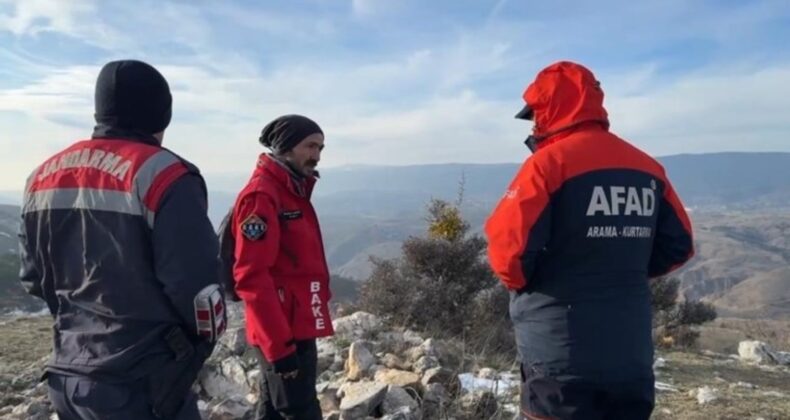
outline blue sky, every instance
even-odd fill
[[[647,1],[415,0],[196,1],[0,0],[0,190],[20,190],[26,176],[38,162],[75,140],[91,135],[93,84],[101,66],[111,59],[137,58],[155,65],[169,80],[174,96],[174,117],[164,144],[198,164],[211,180],[213,175],[248,172],[261,149],[256,140],[261,128],[276,115],[299,112],[316,119],[326,132],[327,146],[321,166],[329,167],[350,164],[409,164],[455,162],[519,162],[528,155],[521,142],[531,125],[511,118],[521,106],[521,92],[541,68],[562,58],[581,62],[593,70],[603,85],[614,131],[654,155],[724,151],[790,150],[790,1],[772,1]]]

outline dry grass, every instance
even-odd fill
[[[42,372],[42,359],[50,353],[52,340],[51,319],[47,317],[34,317],[13,319],[0,318],[0,407],[17,405],[23,402],[24,398],[18,397],[17,392],[33,388],[38,381]]]
[[[704,420],[725,419],[790,419],[790,368],[763,368],[745,364],[736,360],[701,354],[674,352],[662,355],[667,361],[667,367],[659,370],[657,380],[677,386],[680,392],[658,392],[657,397],[657,405],[652,418],[657,420],[674,419]],[[696,395],[697,388],[706,386],[717,389],[719,399],[704,405],[698,403]],[[741,382],[757,386],[753,389],[740,386],[730,386]]]
[[[20,369],[25,368],[46,356],[51,352],[52,334],[52,318],[45,316],[40,317],[6,318],[0,318],[0,374],[11,373],[18,373]]]
[[[659,370],[658,380],[678,387],[679,392],[658,392],[654,420],[680,419],[700,420],[734,419],[790,419],[790,368],[763,368],[749,365],[721,356],[680,352],[660,353],[667,361],[666,367]],[[51,351],[51,321],[47,316],[34,318],[0,319],[0,394],[5,394],[8,387],[31,386],[26,382],[12,384],[11,379],[23,371],[27,372]],[[453,348],[455,354],[461,357],[464,368],[469,368],[495,364],[481,355],[464,353],[463,349]],[[720,398],[705,405],[697,404],[696,389],[704,386],[716,388]],[[493,418],[508,419],[510,414],[500,408]],[[740,382],[756,385],[754,389],[731,385]],[[19,401],[5,401],[0,397],[0,407],[8,403],[19,403]],[[518,400],[513,395],[499,402]],[[731,325],[732,321],[725,321],[725,326]]]
[[[738,342],[745,340],[755,340],[764,341],[777,350],[790,351],[790,320],[743,319],[735,318],[720,318],[700,328],[699,348],[727,354],[737,354]]]

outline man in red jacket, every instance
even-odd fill
[[[603,104],[604,93],[591,71],[579,64],[563,61],[543,69],[524,93],[525,107],[516,117],[534,121],[533,135],[525,142],[534,153],[523,165],[485,225],[491,268],[511,292],[510,315],[515,328],[522,373],[522,414],[529,419],[649,419],[654,404],[653,347],[651,332],[651,308],[648,278],[664,275],[686,262],[693,254],[691,223],[662,166],[651,157],[609,131],[609,120]]]
[[[330,296],[329,277],[318,220],[309,199],[318,175],[315,169],[324,146],[323,132],[314,121],[299,115],[286,115],[273,120],[262,131],[259,141],[273,152],[261,154],[249,182],[237,198],[232,218],[236,243],[233,271],[236,293],[244,301],[248,343],[259,351],[262,370],[257,418],[262,419],[322,419],[315,389],[317,362],[316,338],[332,335],[333,329],[328,309]]]

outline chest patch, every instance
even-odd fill
[[[251,214],[240,224],[241,231],[245,238],[249,240],[258,240],[264,237],[268,229],[267,225],[264,219],[255,214]]]
[[[285,220],[293,220],[298,219],[302,217],[302,211],[300,210],[284,210],[286,211],[282,211],[279,215],[280,219]]]

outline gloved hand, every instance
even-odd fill
[[[292,379],[298,377],[299,367],[299,357],[295,351],[288,355],[275,361],[272,364],[274,372],[284,379]]]
[[[300,364],[298,356],[296,352],[271,363],[274,369],[267,374],[267,383],[273,408],[286,418],[304,418],[301,414],[312,409],[316,398],[315,393],[315,383],[312,383],[304,373],[300,372]]]

